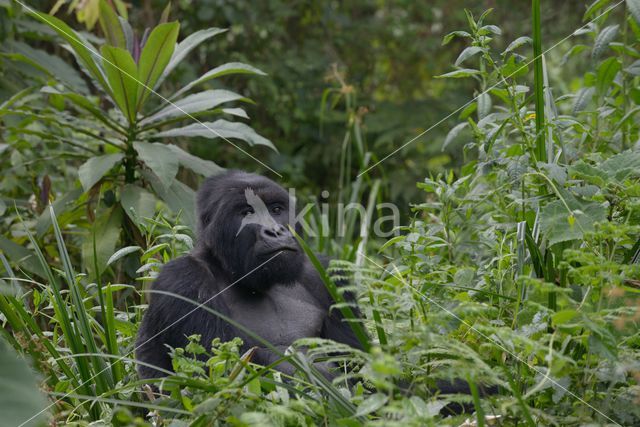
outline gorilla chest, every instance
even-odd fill
[[[230,317],[258,335],[275,345],[289,345],[298,338],[315,337],[320,335],[323,322],[327,314],[326,310],[322,309],[307,290],[300,284],[293,285],[274,285],[266,294],[250,295],[242,295],[238,292],[233,293],[227,302],[230,310]],[[247,336],[244,340],[252,345],[254,340]]]

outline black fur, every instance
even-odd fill
[[[311,337],[329,338],[360,349],[360,344],[338,310],[329,310],[333,302],[316,271],[289,231],[288,226],[294,219],[295,209],[287,191],[269,179],[258,175],[237,171],[231,171],[206,179],[197,195],[198,238],[195,247],[190,254],[172,261],[163,268],[152,289],[174,293],[201,303],[242,324],[282,350],[298,338]],[[149,306],[141,325],[136,342],[136,357],[139,361],[169,370],[171,365],[167,346],[182,347],[187,343],[186,336],[200,334],[205,348],[216,337],[226,341],[239,335],[244,341],[244,350],[261,344],[211,313],[199,308],[191,313],[197,306],[167,295],[151,294]],[[270,218],[263,218],[262,223],[243,223],[246,214],[252,215],[246,189],[259,197],[269,211]],[[277,356],[261,348],[254,357],[255,362],[265,364],[273,362]],[[138,370],[142,379],[163,376],[160,371],[140,364]]]

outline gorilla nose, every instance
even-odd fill
[[[279,224],[272,227],[262,227],[261,232],[261,237],[268,241],[274,239],[280,240],[284,237],[289,237],[290,235],[289,230],[283,226]]]
[[[278,249],[288,249],[295,250],[296,243],[293,236],[287,228],[279,224],[272,227],[263,227],[260,231],[260,238],[269,246]]]

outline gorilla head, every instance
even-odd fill
[[[276,283],[287,284],[295,281],[301,271],[293,266],[302,265],[305,256],[288,227],[294,219],[295,211],[294,203],[285,189],[267,178],[254,174],[237,171],[230,171],[206,179],[197,194],[197,205],[199,250],[210,259],[234,282],[252,291],[264,291]],[[265,266],[259,266],[271,259]]]

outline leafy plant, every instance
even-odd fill
[[[130,24],[105,1],[101,0],[99,23],[106,40],[99,49],[86,37],[72,29],[58,18],[31,10],[31,15],[57,33],[95,89],[93,96],[89,96],[60,81],[40,87],[40,92],[48,97],[53,107],[33,107],[21,93],[5,103],[1,112],[35,119],[48,127],[35,133],[41,138],[76,147],[75,158],[87,159],[77,169],[82,191],[73,190],[61,199],[69,199],[57,206],[59,214],[64,214],[76,197],[92,206],[97,202],[95,215],[99,218],[85,238],[84,260],[91,260],[93,232],[106,237],[98,240],[98,261],[94,275],[103,270],[108,256],[114,251],[122,225],[126,242],[135,243],[141,234],[136,225],[141,217],[152,217],[159,199],[175,212],[182,212],[182,220],[191,227],[195,226],[193,190],[177,178],[180,168],[201,176],[216,174],[223,169],[215,163],[192,155],[176,144],[157,142],[170,138],[192,138],[221,139],[235,146],[229,139],[243,140],[250,145],[263,145],[275,149],[271,142],[260,136],[244,123],[228,121],[228,117],[248,118],[244,109],[228,105],[237,102],[251,103],[251,99],[226,89],[193,90],[215,79],[232,74],[265,75],[262,71],[242,63],[228,63],[215,67],[181,88],[165,95],[159,94],[163,83],[187,56],[202,43],[226,31],[216,28],[199,31],[178,42],[179,22],[167,22],[168,8],[158,26],[146,30],[142,36],[135,34]],[[47,229],[48,219],[38,230],[40,234]],[[224,116],[214,121],[200,121],[213,116]],[[197,123],[180,126],[186,119]],[[22,125],[16,132],[24,132]]]

